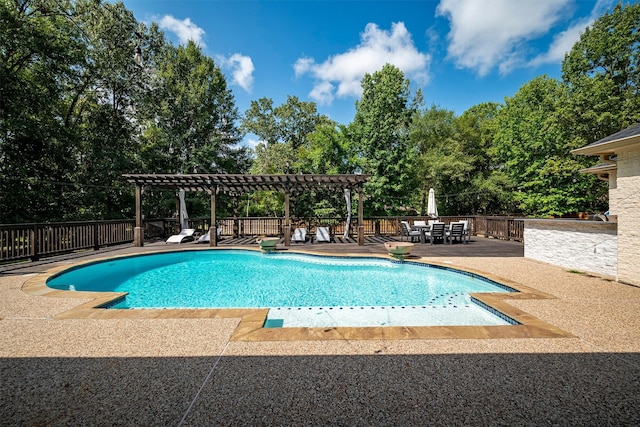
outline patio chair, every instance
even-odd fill
[[[330,227],[317,227],[315,241],[318,242],[330,242],[331,240],[331,234],[329,228]]]
[[[179,234],[170,236],[166,241],[166,243],[178,243],[178,244],[192,241],[196,238],[194,237],[195,229],[182,229]]]
[[[455,239],[461,242],[464,241],[467,243],[464,238],[464,224],[460,222],[451,222],[449,232],[448,230],[446,234],[450,244],[452,244],[454,239]]]
[[[404,236],[408,236],[409,237],[411,242],[413,242],[416,236],[419,240],[422,233],[418,230],[413,230],[408,221],[401,221],[401,241]]]
[[[433,240],[440,239],[446,244],[447,235],[445,229],[445,224],[440,222],[436,223],[433,223],[431,226],[428,237],[431,245],[435,244]]]
[[[206,233],[199,237],[195,243],[197,244],[202,243],[210,243],[210,233],[211,229],[209,229]],[[220,240],[221,236],[222,228],[217,228],[217,239]]]
[[[463,235],[466,240],[466,242],[467,244],[470,240],[470,233],[469,220],[459,220],[461,221],[457,221],[464,225]]]
[[[304,243],[306,242],[306,238],[307,230],[306,228],[295,228],[295,229],[291,238],[291,242],[295,242]]]
[[[419,220],[415,220],[417,221],[414,221],[414,226],[417,227],[427,227],[427,225],[426,221]]]

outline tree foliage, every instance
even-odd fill
[[[174,47],[167,44],[162,53],[161,60],[151,80],[153,102],[138,115],[143,124],[143,149],[164,152],[166,161],[148,165],[145,169],[156,171],[171,171],[177,173],[238,173],[239,158],[244,155],[242,150],[234,149],[241,139],[239,131],[234,124],[239,118],[231,92],[227,88],[225,78],[212,59],[203,55],[199,47],[191,41],[185,46]],[[147,140],[146,133],[153,137]]]
[[[610,13],[606,13],[587,28],[562,62],[562,78],[569,86],[572,108],[577,117],[577,130],[586,141],[595,141],[636,123],[640,122],[640,3],[630,4],[618,3]]]
[[[569,95],[566,85],[559,81],[542,75],[522,86],[517,94],[507,100],[497,117],[494,151],[501,167],[499,173],[505,173],[514,187],[514,197],[520,211],[527,215],[560,215],[570,212],[576,212],[593,201],[593,180],[578,179],[579,170],[585,167],[585,159],[570,155],[570,150],[577,147],[580,142],[574,135],[572,129],[573,115],[569,108]]]
[[[468,213],[511,214],[517,211],[513,205],[512,184],[502,171],[499,160],[494,155],[494,135],[496,131],[496,119],[502,106],[496,103],[484,103],[471,107],[455,120],[457,136],[461,143],[464,151],[469,157],[470,163],[469,180],[453,186],[452,192],[451,203],[447,203],[447,209],[456,209],[457,213]]]
[[[240,139],[233,97],[220,70],[194,45],[175,47],[166,42],[155,24],[148,27],[138,22],[123,4],[86,0],[1,0],[0,5],[0,172],[0,222],[43,221],[77,219],[131,218],[133,214],[133,188],[122,179],[122,173],[194,171],[240,172],[248,168],[249,159],[246,150],[235,148]],[[172,206],[173,195],[169,195],[167,205]]]
[[[315,102],[302,102],[295,96],[288,96],[285,103],[274,108],[272,98],[262,98],[256,101],[252,101],[249,109],[245,113],[241,127],[243,131],[255,134],[268,145],[278,143],[289,143],[294,150],[305,144],[309,134],[315,131],[317,126],[332,123],[326,116],[318,114]]]
[[[274,107],[272,98],[263,98],[251,102],[251,108],[245,112],[241,127],[243,131],[255,134],[262,140],[255,148],[255,158],[250,172],[256,174],[326,173],[320,170],[339,169],[342,162],[340,158],[341,150],[329,152],[341,144],[340,137],[336,130],[336,124],[327,117],[318,113],[316,103],[300,101],[296,96],[289,96],[284,104]],[[301,197],[294,206],[293,216],[312,216],[316,206],[323,198],[308,194]],[[272,192],[259,192],[254,195],[254,202],[272,212],[275,205],[282,206],[282,195]],[[322,158],[326,154],[331,156],[327,158]]]
[[[308,136],[314,132],[318,126],[326,125],[335,126],[334,122],[317,112],[316,104],[312,102],[304,102],[293,96],[288,96],[286,103],[273,108],[273,100],[269,98],[262,98],[256,101],[252,101],[250,108],[246,111],[240,128],[245,132],[256,134],[261,141],[260,145],[256,150],[256,160],[251,170],[255,173],[294,173],[303,172],[304,162],[300,162],[298,152],[300,148],[308,145]]]
[[[415,116],[412,123],[410,137],[416,152],[414,167],[414,173],[420,180],[420,215],[426,215],[426,199],[430,188],[437,189],[439,194],[452,192],[457,183],[468,181],[468,174],[471,168],[471,157],[465,154],[461,142],[456,138],[455,121],[455,113],[433,106],[431,108]]]
[[[299,150],[299,158],[300,164],[298,169],[307,173],[324,174],[342,174],[353,173],[356,166],[356,162],[351,148],[351,144],[347,136],[347,129],[343,126],[338,127],[327,124],[321,124],[317,126],[315,131],[309,134],[305,145],[301,146]]]
[[[411,169],[411,159],[413,155],[409,148],[409,127],[413,113],[409,107],[410,103],[409,81],[399,69],[387,63],[380,71],[365,75],[362,80],[362,97],[356,104],[356,114],[350,130],[353,140],[354,148],[361,158],[361,166],[363,173],[372,175],[366,189],[369,199],[367,204],[372,213],[377,214],[388,212],[387,207],[391,207],[393,211],[406,205],[408,201],[412,182]]]

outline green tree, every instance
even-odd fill
[[[235,172],[247,170],[250,161],[247,151],[235,147],[241,136],[236,125],[238,115],[223,77],[212,61],[192,46],[177,49],[167,44],[157,26],[139,24],[121,2],[113,3],[90,0],[0,0],[0,174],[0,222],[8,222],[131,217],[133,213],[133,188],[120,177],[126,172],[147,172],[200,171]]]
[[[585,160],[570,154],[570,150],[581,145],[581,140],[575,137],[572,131],[574,117],[569,107],[569,93],[566,86],[559,81],[545,76],[540,76],[522,86],[514,96],[506,99],[506,104],[497,115],[494,152],[500,164],[495,174],[506,174],[515,189],[514,199],[520,211],[526,215],[561,215],[578,211],[594,204],[598,197],[598,184],[595,179],[578,179],[578,171],[585,167]]]
[[[300,147],[298,152],[299,162],[298,169],[306,173],[325,174],[336,174],[353,173],[355,166],[351,151],[351,145],[346,133],[346,128],[343,126],[334,126],[327,124],[317,125],[316,130],[308,135],[306,144]]]
[[[316,104],[312,102],[303,102],[294,96],[288,96],[286,102],[274,108],[272,98],[263,98],[252,102],[250,108],[245,113],[241,128],[245,132],[256,134],[262,141],[255,147],[255,159],[251,169],[251,173],[258,174],[318,173],[313,160],[308,157],[318,151],[310,147],[318,142],[318,138],[322,139],[322,133],[335,126],[335,123],[317,112]],[[261,214],[266,214],[273,211],[273,206],[282,206],[282,195],[274,192],[259,192],[254,195],[255,206],[263,206],[266,210]],[[316,202],[314,194],[307,194],[294,208],[294,215],[308,214],[310,209]],[[302,209],[303,205],[309,209]]]
[[[315,131],[318,126],[327,125],[335,125],[332,121],[317,112],[316,104],[312,102],[303,102],[294,96],[288,96],[286,102],[274,108],[272,98],[263,98],[251,102],[250,108],[246,111],[240,128],[245,132],[255,134],[263,142],[255,152],[256,160],[252,168],[252,173],[297,173],[306,171],[299,169],[304,166],[299,157],[299,149],[308,145],[308,136]]]
[[[131,11],[127,10],[122,3],[103,3],[87,0],[76,2],[72,18],[74,25],[82,29],[85,45],[84,51],[85,66],[76,70],[77,82],[66,90],[67,113],[65,117],[65,126],[71,130],[76,142],[73,157],[78,160],[68,179],[82,184],[82,192],[72,188],[65,195],[78,208],[67,212],[68,219],[85,219],[129,217],[133,216],[132,187],[122,179],[122,174],[140,170],[139,145],[136,136],[135,106],[140,104],[140,92],[146,81],[145,69],[134,57],[136,45],[147,39],[158,39],[156,46],[146,42],[144,54],[149,65],[164,40],[155,26],[150,29],[138,24]]]
[[[455,192],[460,187],[460,183],[468,182],[471,168],[471,158],[463,152],[463,146],[456,137],[455,114],[451,111],[433,106],[429,109],[415,115],[411,127],[410,139],[417,152],[414,165],[414,172],[420,183],[420,215],[426,215],[426,200],[430,188],[434,188],[441,201],[445,201],[441,195]],[[441,208],[447,207],[441,204]]]
[[[494,143],[494,136],[496,129],[496,118],[502,105],[495,103],[482,103],[470,108],[455,120],[456,137],[462,145],[462,150],[468,158],[470,167],[467,180],[452,187],[451,206],[456,214],[482,213],[487,214],[509,214],[515,211],[513,204],[512,189],[508,177],[501,172],[499,161],[492,156]]]
[[[404,78],[402,71],[387,63],[380,71],[365,75],[362,80],[363,93],[361,99],[356,102],[356,112],[354,120],[350,127],[354,148],[360,154],[362,171],[372,176],[366,188],[369,198],[367,205],[371,214],[379,214],[387,212],[387,206],[399,207],[407,205],[411,189],[413,185],[411,171],[411,159],[416,153],[410,151],[409,136],[409,127],[413,112],[409,106],[410,100],[409,80]]]
[[[327,117],[318,113],[315,102],[302,102],[295,96],[287,96],[286,102],[274,108],[272,98],[262,98],[256,101],[252,101],[250,107],[245,113],[241,126],[244,132],[252,133],[268,144],[281,143],[289,143],[294,150],[305,144],[308,135],[314,131],[318,125],[332,123]]]
[[[56,218],[59,214],[57,206],[65,204],[60,195],[61,187],[54,183],[65,181],[72,164],[70,138],[60,118],[65,116],[64,93],[65,86],[75,84],[75,68],[84,66],[80,31],[69,22],[60,6],[51,1],[14,1],[2,0],[0,4],[0,173],[0,222],[15,222],[46,219],[52,216]]]
[[[135,117],[140,123],[141,160],[146,171],[161,173],[242,173],[248,170],[249,160],[247,150],[238,144],[242,136],[237,126],[239,116],[232,94],[220,69],[211,58],[205,56],[196,44],[191,41],[184,46],[165,45],[158,57],[148,84],[149,89]],[[205,195],[190,194],[187,206],[192,215],[208,214],[209,203]],[[157,210],[150,214],[161,216],[171,213],[176,210],[173,195],[158,197],[151,205]]]
[[[189,41],[186,46],[174,47],[166,44],[151,80],[149,98],[138,115],[143,125],[142,141],[145,153],[151,151],[146,169],[167,173],[227,173],[238,172],[235,161],[229,161],[229,155],[233,159],[234,154],[240,155],[242,150],[237,149],[235,154],[232,148],[240,142],[241,136],[236,124],[239,118],[232,93],[227,87],[225,77],[212,59],[204,55],[194,42]]]
[[[304,173],[323,174],[340,174],[353,173],[356,167],[356,161],[351,147],[351,143],[345,126],[336,126],[328,124],[321,124],[316,127],[316,130],[307,136],[306,143],[298,149],[298,164],[296,168]],[[314,217],[327,217],[343,215],[346,211],[343,192],[314,191],[308,193],[297,195],[294,206],[295,216]]]
[[[569,87],[571,98],[571,105],[577,119],[575,124],[576,130],[586,143],[598,140],[640,121],[640,3],[630,4],[619,3],[613,10],[597,19],[590,27],[586,28],[580,39],[566,56],[562,64],[562,77]]]
[[[250,171],[255,174],[272,174],[293,173],[297,160],[297,155],[290,144],[281,143],[277,143],[269,145],[264,143],[259,143],[254,150],[256,156]]]
[[[3,59],[0,68],[0,141],[1,173],[9,178],[0,184],[13,183],[11,188],[2,188],[0,199],[4,221],[37,221],[75,219],[94,219],[132,216],[132,187],[123,181],[121,174],[138,168],[138,147],[134,137],[135,119],[130,108],[144,80],[141,68],[134,60],[135,44],[150,34],[121,3],[103,3],[90,0],[66,1],[46,0],[0,1],[0,42]],[[156,32],[156,44],[165,42]],[[147,57],[152,58],[153,49],[147,49]]]

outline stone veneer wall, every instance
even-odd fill
[[[611,212],[618,215],[618,280],[640,286],[640,150],[625,152],[619,152],[617,160],[617,182],[615,191],[610,192],[611,205],[615,206],[616,212]]]
[[[617,224],[610,222],[579,220],[525,219],[524,240],[524,256],[530,258],[571,269],[611,276],[616,276],[617,266]]]

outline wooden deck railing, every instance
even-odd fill
[[[133,242],[134,220],[115,220],[113,221],[71,222],[43,224],[39,223],[6,225],[0,225],[0,263],[29,258],[36,261],[39,257],[67,253],[80,250],[95,249],[105,246]],[[445,223],[465,219],[470,220],[471,234],[508,240],[523,240],[524,224],[521,219],[510,217],[451,216],[439,218]],[[236,219],[232,218],[220,218],[217,227],[222,227],[222,236],[247,235],[284,236],[284,217],[241,217]],[[391,236],[400,234],[400,220],[425,220],[425,217],[373,217],[364,219],[363,223],[365,236]],[[333,235],[343,236],[346,225],[345,218],[334,217],[332,218],[296,218],[292,220],[292,226],[306,226],[310,233],[315,233],[316,226],[329,226]],[[165,238],[180,231],[176,219],[153,219],[144,221],[145,238]],[[189,226],[203,231],[209,229],[209,219],[192,219]],[[355,238],[357,231],[357,218],[353,218],[350,234]]]
[[[471,234],[501,239],[523,241],[524,225],[522,218],[497,216],[493,217],[475,216],[443,216],[438,219],[448,224],[453,221],[466,220],[470,221]],[[284,233],[282,228],[284,217],[239,217],[235,220],[231,218],[223,218],[218,220],[218,227],[222,227],[222,236],[234,236],[234,222],[237,222],[238,235],[265,235],[282,237]],[[363,222],[365,236],[380,235],[400,235],[400,220],[408,220],[412,223],[417,220],[427,220],[428,218],[416,216],[406,217],[377,217],[365,218]],[[292,227],[303,226],[308,228],[310,232],[315,232],[316,226],[329,226],[333,235],[343,235],[346,227],[346,219],[338,217],[328,218],[298,218],[292,219]],[[206,231],[209,227],[209,219],[190,220],[190,227]],[[178,227],[175,219],[167,219],[167,225],[164,227],[177,233]],[[352,226],[349,233],[353,236],[357,231],[357,218],[352,220]]]
[[[505,217],[495,216],[497,217],[475,217],[474,226],[471,233],[478,235],[482,235],[486,237],[490,237],[507,240],[512,240],[523,241],[524,237],[524,223],[523,218]]]
[[[98,249],[104,246],[129,242],[133,241],[133,230],[136,222],[132,220],[116,220],[114,221],[72,222],[43,224],[39,223],[8,225],[0,225],[0,262],[29,258],[36,260],[42,256],[47,256],[87,249]]]

